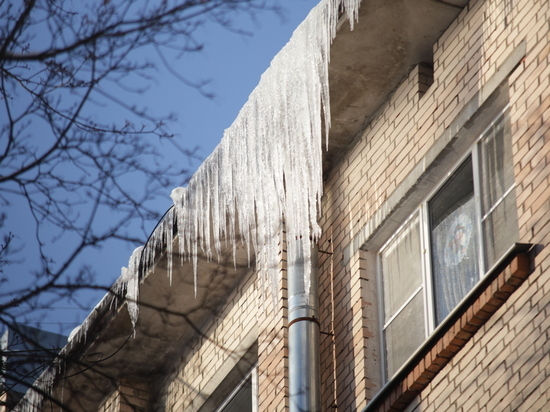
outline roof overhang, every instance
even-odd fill
[[[409,72],[418,64],[425,63],[431,64],[433,59],[433,46],[445,30],[467,4],[466,0],[370,0],[362,2],[359,11],[359,20],[352,32],[347,24],[343,24],[332,44],[329,77],[331,108],[331,125],[329,143],[329,149],[324,158],[324,170],[325,176],[339,159],[344,156],[353,140],[361,133]]]

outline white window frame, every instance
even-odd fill
[[[467,158],[471,156],[473,179],[477,233],[477,247],[479,251],[478,258],[478,276],[476,285],[482,280],[490,268],[486,266],[486,254],[483,227],[483,223],[504,200],[509,193],[514,190],[516,186],[515,182],[509,187],[486,213],[482,216],[482,200],[480,150],[481,141],[503,117],[509,109],[509,105],[506,105],[478,136],[472,144],[469,150],[457,160],[450,170],[438,184],[435,189],[430,192],[419,205],[380,248],[377,254],[377,286],[381,304],[379,308],[380,324],[380,343],[383,353],[383,359],[382,378],[385,383],[393,376],[388,376],[388,359],[385,338],[385,330],[389,325],[406,307],[409,302],[420,293],[424,293],[424,310],[425,340],[437,329],[435,309],[435,294],[432,270],[430,218],[428,204],[433,197],[449,180]],[[402,236],[402,231],[412,220],[419,218],[420,247],[421,251],[422,280],[421,284],[392,315],[389,319],[385,319],[384,289],[382,271],[382,254],[390,247],[397,237]],[[394,373],[398,372],[409,361],[405,361]]]

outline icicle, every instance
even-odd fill
[[[137,322],[139,311],[138,301],[139,293],[139,285],[140,281],[139,276],[139,268],[143,247],[140,246],[134,250],[129,261],[128,268],[122,268],[122,276],[126,281],[127,285],[126,296],[127,306],[135,335],[135,327]]]
[[[253,252],[262,279],[270,282],[274,300],[279,280],[278,261],[278,238],[284,229],[287,235],[287,251],[290,264],[296,259],[296,242],[300,239],[305,260],[310,258],[311,242],[317,242],[321,232],[317,222],[322,193],[322,130],[324,125],[327,148],[330,125],[330,101],[328,79],[328,68],[331,42],[336,34],[341,6],[352,28],[358,17],[359,0],[325,0],[318,5],[295,31],[290,41],[276,56],[230,128],[226,130],[218,147],[203,163],[185,188],[175,188],[171,195],[174,205],[152,235],[143,253],[144,272],[154,268],[156,251],[166,246],[168,275],[172,284],[174,224],[176,225],[181,263],[186,260],[192,262],[195,297],[198,292],[197,278],[199,249],[210,259],[216,254],[219,261],[222,249],[221,241],[232,246],[234,265],[236,261],[238,240],[246,247],[249,265]],[[135,328],[139,310],[137,302],[139,290],[138,268],[142,254],[139,248],[131,257],[128,269],[123,268],[121,277],[114,287],[115,294],[126,293],[131,321]],[[307,264],[304,282],[308,293],[311,271]],[[83,325],[77,334],[84,334],[87,328]]]
[[[287,236],[289,261],[294,261],[296,240],[302,239],[304,258],[310,259],[311,242],[317,242],[321,232],[317,219],[322,193],[322,128],[324,124],[326,145],[330,126],[330,105],[328,79],[330,44],[336,33],[340,7],[344,10],[352,28],[358,17],[359,0],[328,0],[320,3],[296,30],[291,40],[274,59],[230,128],[226,130],[220,144],[192,178],[187,188],[178,188],[171,194],[175,205],[174,219],[177,223],[181,255],[193,262],[196,294],[197,263],[199,248],[211,259],[212,254],[211,243],[219,259],[222,237],[233,246],[233,252],[236,257],[237,232],[246,249],[249,261],[253,252],[256,256],[257,267],[276,289],[277,276],[272,275],[277,264],[276,241],[284,223]],[[311,271],[306,265],[305,284],[309,287]]]
[[[19,412],[35,412],[41,411],[45,395],[47,396],[51,395],[51,391],[54,382],[56,371],[55,364],[53,366],[45,370],[33,384],[33,386],[29,388],[25,395],[13,410]]]
[[[173,226],[174,220],[173,215],[174,211],[172,207],[168,212],[164,220],[165,227],[163,228],[165,233],[165,239],[167,255],[167,274],[169,278],[170,287],[172,284],[173,260]],[[150,258],[145,260],[150,261]],[[156,247],[153,249],[156,250]]]
[[[336,33],[341,7],[352,27],[358,16],[359,0],[326,0],[319,3],[294,33],[291,39],[275,57],[231,126],[226,130],[218,147],[203,163],[191,179],[187,187],[173,189],[171,196],[174,206],[155,230],[144,250],[136,249],[113,290],[118,296],[125,293],[133,328],[137,322],[139,285],[138,270],[142,258],[145,272],[154,269],[156,251],[166,247],[168,275],[171,283],[173,268],[172,243],[176,224],[181,263],[192,261],[195,296],[198,292],[197,278],[199,251],[212,260],[214,252],[220,260],[222,239],[225,245],[231,244],[235,266],[237,261],[237,246],[239,242],[246,247],[249,264],[253,253],[261,279],[270,282],[274,301],[280,276],[278,268],[278,240],[282,230],[286,231],[288,260],[291,264],[296,258],[296,242],[300,239],[305,260],[310,258],[311,242],[316,242],[322,232],[317,222],[322,193],[322,130],[324,126],[326,146],[330,127],[330,102],[328,76],[330,45]],[[311,272],[307,264],[304,279],[308,295]],[[79,338],[87,332],[86,320],[76,334]]]

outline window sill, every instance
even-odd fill
[[[466,344],[472,337],[505,302],[509,297],[524,281],[530,274],[530,259],[528,252],[532,245],[526,244],[515,244],[488,272],[482,280],[438,327],[434,332],[409,360],[367,405],[363,412],[403,411]]]

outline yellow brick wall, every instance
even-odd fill
[[[526,283],[477,335],[424,393],[418,410],[503,410],[512,397],[516,406],[529,399],[548,408],[549,397],[544,391],[550,383],[549,347],[546,341],[550,335],[548,295],[550,291],[549,267],[550,214],[549,185],[550,161],[550,59],[549,1],[528,0],[472,0],[434,46],[434,83],[422,97],[418,74],[414,69],[363,133],[361,138],[339,166],[332,171],[326,182],[321,222],[324,233],[319,249],[329,252],[321,258],[321,330],[328,333],[321,337],[321,353],[323,410],[361,410],[380,387],[379,364],[380,353],[376,307],[375,254],[354,249],[347,259],[345,253],[361,230],[374,219],[379,211],[472,99],[480,97],[480,92],[494,77],[507,58],[525,40],[526,56],[509,78],[513,143],[520,236],[521,242],[538,244],[534,272]],[[498,407],[488,402],[498,402],[507,395]],[[524,406],[525,410],[539,410],[533,406]],[[490,379],[489,372],[498,373]]]
[[[414,411],[463,410],[492,411],[550,411],[550,294],[550,260],[548,246],[550,238],[550,165],[550,32],[549,28],[550,6],[547,1],[523,1],[514,2],[514,7],[508,11],[506,27],[498,2],[488,2],[477,7],[501,13],[491,19],[489,27],[493,30],[484,36],[490,43],[484,48],[493,66],[498,64],[509,45],[522,39],[526,39],[527,51],[525,59],[510,78],[511,92],[510,98],[519,226],[521,241],[535,244],[534,271],[528,280],[478,333],[475,337],[443,371],[410,409]],[[487,73],[494,69],[488,66]],[[448,388],[458,388],[454,392]]]
[[[320,243],[321,364],[322,410],[361,410],[382,386],[375,265],[376,254],[357,250],[346,261],[344,253],[356,235],[374,216],[449,127],[461,111],[492,78],[512,51],[525,39],[526,58],[510,77],[510,98],[521,242],[540,244],[535,271],[529,280],[443,371],[412,408],[453,409],[460,398],[468,410],[480,410],[490,396],[494,401],[514,385],[515,402],[528,398],[544,403],[543,391],[549,372],[542,360],[549,358],[546,340],[550,310],[545,300],[550,288],[547,278],[549,229],[548,164],[550,157],[547,144],[549,119],[548,2],[523,1],[513,2],[472,1],[434,46],[433,83],[427,90],[422,84],[422,68],[413,70],[363,133],[362,138],[327,179],[321,221],[324,233]],[[205,336],[185,351],[165,389],[166,410],[193,410],[193,404],[229,355],[223,348],[253,323],[257,329],[259,352],[259,407],[262,412],[288,410],[288,363],[286,314],[285,251],[281,247],[281,293],[274,307],[270,302],[264,305],[256,275],[252,273],[209,327]],[[521,360],[531,350],[528,364],[536,366],[529,376]],[[537,388],[532,392],[517,383],[525,379]],[[496,379],[488,379],[489,372],[500,374]]]
[[[106,399],[104,400],[102,404],[98,410],[100,412],[118,412],[120,405],[120,398],[118,388]]]
[[[288,409],[288,351],[287,334],[286,253],[282,237],[280,241],[279,265],[275,270],[280,276],[278,294],[273,300],[269,281],[262,279],[257,272],[251,270],[228,298],[227,302],[218,313],[215,313],[207,324],[201,327],[203,335],[183,349],[180,359],[175,362],[173,372],[161,386],[159,396],[160,402],[159,409],[169,411],[195,411],[199,408],[254,341],[258,342],[258,387],[259,410],[270,411],[283,411]]]
[[[320,243],[320,250],[329,250],[333,254],[321,261],[321,302],[335,300],[333,304],[322,304],[321,310],[322,330],[331,332],[333,336],[321,336],[322,348],[321,365],[323,372],[322,394],[323,410],[358,410],[381,388],[381,378],[378,372],[367,372],[380,369],[380,349],[378,341],[378,314],[376,306],[376,290],[375,255],[358,251],[349,262],[344,263],[344,251],[356,234],[382,205],[397,186],[409,173],[434,140],[436,126],[427,115],[421,124],[418,119],[423,119],[424,111],[433,111],[435,99],[432,85],[421,99],[423,90],[419,84],[419,69],[415,68],[394,94],[375,120],[369,125],[361,140],[337,169],[333,171],[326,184],[321,223],[324,234]]]
[[[414,68],[367,128],[348,154],[327,178],[321,218],[323,233],[320,243],[321,386],[323,411],[360,411],[382,386],[376,272],[376,252],[353,248],[350,256],[345,255],[359,234],[376,216],[445,133],[466,105],[479,95],[513,51],[525,40],[526,57],[509,78],[513,144],[521,242],[539,244],[531,277],[475,336],[410,407],[410,411],[451,410],[538,410],[548,409],[549,364],[550,306],[549,252],[550,228],[549,224],[550,120],[549,2],[529,0],[473,0],[434,46],[433,83],[426,91],[423,67]],[[279,296],[273,304],[268,298],[264,305],[263,293],[271,293],[252,270],[228,299],[227,303],[204,329],[204,335],[183,350],[170,376],[161,386],[162,408],[168,411],[195,411],[213,389],[221,369],[253,334],[257,338],[259,355],[259,411],[288,411],[288,369],[286,271],[286,254],[281,240]],[[101,412],[110,412],[116,398],[106,402]]]
[[[214,312],[209,322],[205,325],[195,325],[201,328],[202,334],[189,344],[182,348],[182,353],[179,359],[175,359],[173,371],[161,386],[159,397],[159,409],[169,411],[193,411],[199,408],[232,368],[241,358],[257,338],[257,319],[258,303],[257,274],[251,270],[241,282],[237,288],[231,292],[226,303],[218,312]]]
[[[275,302],[271,301],[269,284],[264,284],[264,293],[266,298],[261,298],[258,307],[258,349],[259,355],[258,366],[259,402],[258,407],[260,411],[288,411],[288,405],[288,328],[287,319],[288,311],[286,273],[286,244],[282,236],[279,242],[279,267],[275,269],[281,274],[278,289],[279,293]]]
[[[161,408],[167,411],[196,411],[224,378],[220,374],[220,369],[227,371],[227,364],[234,365],[253,342],[258,341],[258,386],[259,410],[282,411],[288,407],[288,363],[286,313],[287,315],[286,274],[284,269],[286,262],[286,252],[280,239],[280,263],[276,270],[280,276],[278,296],[272,300],[271,289],[267,280],[263,280],[256,271],[250,271],[228,298],[227,302],[219,312],[215,314],[207,325],[203,326],[204,335],[185,348],[179,361],[175,363],[174,371],[162,386],[161,395],[162,403]]]
[[[99,409],[99,412],[144,412],[150,410],[150,397],[149,386],[148,384],[122,379],[117,388],[102,404]]]

